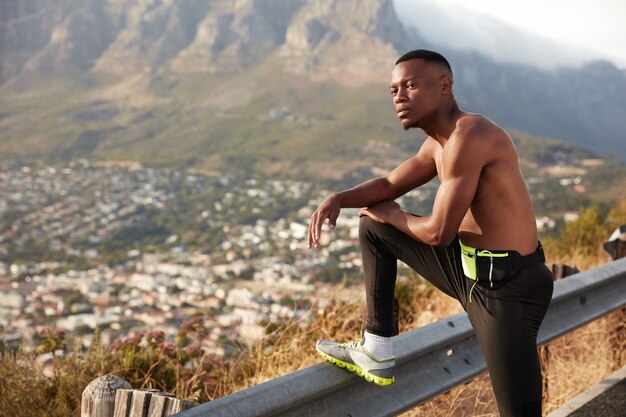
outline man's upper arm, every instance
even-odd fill
[[[440,186],[436,195],[431,217],[434,228],[438,231],[441,241],[448,242],[452,240],[457,232],[475,196],[482,170],[486,163],[486,152],[470,145],[474,142],[468,134],[464,137],[460,136],[448,142],[444,150],[443,163],[443,172]]]
[[[401,196],[433,179],[437,174],[436,164],[433,157],[431,139],[427,139],[420,149],[418,153],[405,161],[384,177],[394,189],[394,196],[392,200]]]

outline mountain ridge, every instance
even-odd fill
[[[157,164],[187,165],[199,169],[227,169],[239,157],[243,165],[315,166],[324,158],[337,169],[357,166],[359,162],[349,163],[352,151],[357,159],[373,140],[399,146],[406,141],[393,114],[386,87],[394,60],[405,50],[431,45],[401,24],[390,0],[300,0],[288,3],[272,0],[209,1],[205,0],[68,0],[60,5],[51,0],[0,4],[0,149],[4,159],[63,158],[76,157],[136,159]],[[455,92],[462,108],[484,114],[506,128],[526,131],[535,135],[563,139],[603,154],[626,159],[626,73],[607,62],[591,63],[579,69],[561,69],[549,72],[528,66],[498,63],[477,53],[443,50],[455,72]]]

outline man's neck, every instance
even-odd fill
[[[443,109],[439,113],[428,126],[422,127],[422,130],[429,136],[437,141],[443,146],[445,145],[455,129],[457,120],[465,114],[459,107],[454,99],[447,108]]]

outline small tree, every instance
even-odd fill
[[[560,253],[575,252],[586,255],[590,255],[596,253],[608,236],[609,230],[605,222],[605,216],[599,206],[594,205],[583,210],[576,221],[567,222],[559,240]]]

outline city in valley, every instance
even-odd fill
[[[310,250],[307,243],[308,221],[318,197],[326,192],[299,181],[213,178],[170,170],[145,168],[137,164],[92,165],[83,159],[65,168],[23,168],[0,171],[2,224],[0,242],[0,338],[12,343],[22,342],[28,347],[35,347],[42,329],[49,327],[63,330],[88,345],[98,327],[104,344],[137,331],[163,330],[172,339],[184,321],[194,316],[202,316],[210,334],[204,345],[205,352],[226,355],[232,340],[245,341],[263,337],[268,323],[289,319],[306,320],[315,307],[322,308],[331,296],[323,282],[354,277],[360,265],[360,257],[355,248],[358,230],[356,210],[346,212],[332,238],[325,236],[325,244],[320,250]]]
[[[87,347],[98,330],[105,345],[137,331],[162,330],[172,341],[183,322],[194,316],[202,317],[209,333],[202,349],[214,355],[228,355],[234,341],[245,342],[264,337],[268,324],[288,320],[305,320],[337,296],[358,302],[361,296],[360,279],[357,209],[344,209],[334,232],[325,229],[320,249],[308,249],[308,220],[315,207],[329,191],[311,183],[283,178],[246,178],[210,177],[189,171],[149,168],[136,163],[97,163],[79,159],[63,167],[25,167],[0,169],[0,320],[0,346],[23,344],[28,350],[38,345],[42,329],[55,328]],[[399,201],[408,211],[424,213],[433,201],[436,184],[413,191]],[[555,222],[545,216],[538,219],[538,226]]]

